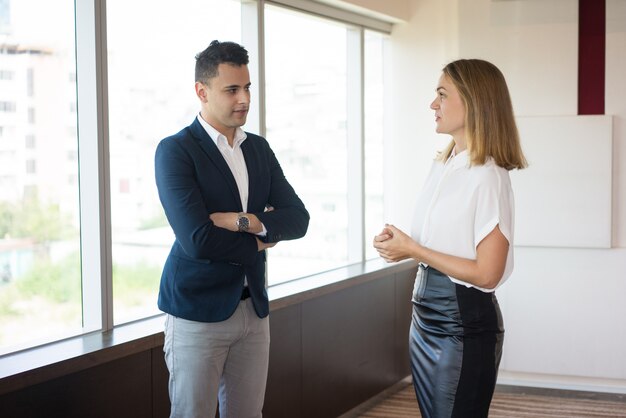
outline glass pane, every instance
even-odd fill
[[[383,201],[383,170],[384,156],[383,149],[384,131],[383,127],[384,111],[384,95],[383,58],[386,36],[377,32],[365,31],[365,43],[364,54],[365,62],[364,85],[364,101],[365,117],[364,121],[365,137],[365,236],[366,259],[377,258],[378,254],[371,244],[374,236],[379,233],[384,224]]]
[[[347,99],[346,60],[347,30],[345,26],[311,16],[267,5],[265,12],[266,92],[267,137],[288,179],[304,202],[311,216],[308,232],[304,239],[282,242],[269,251],[268,274],[269,285],[342,266],[347,263],[347,224]]]
[[[241,4],[236,0],[190,0],[175,3],[163,0],[107,0],[108,42],[111,193],[114,322],[118,324],[158,313],[156,302],[162,266],[173,242],[173,234],[166,220],[158,198],[154,177],[154,152],[159,141],[189,125],[200,110],[194,89],[194,77],[195,55],[205,49],[213,39],[241,42]]]
[[[74,5],[72,0],[50,2],[41,0],[0,1],[0,37],[3,44],[0,50],[0,354],[79,333],[82,328],[78,183]]]

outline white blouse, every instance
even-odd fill
[[[434,162],[424,187],[416,202],[411,235],[415,241],[426,247],[439,252],[474,260],[476,259],[476,247],[497,225],[509,243],[508,253],[504,273],[496,288],[500,286],[510,275],[513,269],[513,249],[514,199],[508,171],[496,165],[492,158],[488,159],[484,165],[469,166],[469,152],[465,150],[443,162],[438,161]],[[484,289],[452,277],[449,278],[454,282],[486,292],[492,292],[496,289]]]

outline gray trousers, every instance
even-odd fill
[[[256,314],[250,298],[241,301],[234,314],[225,321],[213,323],[191,321],[166,315],[164,352],[166,363],[170,373],[169,384],[169,392],[171,404],[171,418],[215,417],[219,396],[220,418],[261,418],[266,385],[269,357],[269,317],[259,318]]]

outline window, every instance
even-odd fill
[[[304,202],[311,215],[309,230],[303,239],[280,243],[269,251],[268,280],[270,285],[363,261],[368,256],[378,255],[370,249],[374,231],[382,227],[382,51],[383,35],[368,31],[365,37],[364,57],[361,57],[361,28],[274,6],[265,6],[266,94],[267,138],[276,154],[288,179]],[[362,59],[366,70],[362,75]]]
[[[270,251],[268,264],[270,285],[365,260],[371,255],[370,240],[382,223],[382,115],[384,34],[364,29],[366,18],[333,20],[332,7],[317,5],[315,15],[296,9],[312,3],[294,0],[291,9],[251,0],[188,0],[181,3],[159,0],[89,2],[24,0],[0,0],[1,7],[12,13],[0,14],[0,32],[6,41],[0,51],[2,93],[0,111],[0,354],[94,330],[98,330],[158,314],[156,303],[162,267],[174,238],[159,201],[154,180],[154,152],[159,141],[192,123],[200,107],[194,91],[194,56],[215,39],[237,41],[249,50],[253,101],[245,130],[265,135],[276,153],[287,176],[311,213],[310,230],[304,239],[281,243]],[[163,21],[178,30],[163,31]],[[262,23],[256,14],[264,6]],[[198,24],[188,24],[191,15]]]
[[[288,179],[304,202],[311,216],[308,232],[304,238],[293,242],[281,242],[269,252],[268,278],[272,284],[345,265],[348,261],[348,173],[347,169],[348,147],[347,116],[347,26],[335,22],[273,6],[265,6],[266,92],[267,137]]]
[[[27,109],[27,114],[11,120],[13,127],[5,131],[0,149],[0,256],[0,354],[82,332],[81,285],[79,247],[78,187],[64,181],[68,176],[77,174],[77,165],[60,164],[67,149],[77,149],[77,136],[66,135],[66,121],[76,123],[67,110],[64,98],[76,96],[76,85],[66,83],[66,73],[76,67],[74,55],[74,2],[70,0],[51,2],[11,1],[11,20],[3,27],[8,40],[0,51],[0,62],[12,70],[2,72],[4,101],[0,102],[0,110],[13,113],[18,109]],[[33,131],[55,139],[41,144],[35,153],[35,134],[25,134]],[[55,116],[49,118],[33,119],[36,112]],[[14,50],[27,46],[18,55]],[[33,83],[35,77],[42,82]]]
[[[26,95],[29,97],[33,97],[35,88],[34,87],[34,69],[29,67],[26,71],[27,86]],[[30,52],[38,53],[40,51],[35,51],[31,50]]]
[[[200,108],[194,89],[194,77],[195,55],[205,49],[212,39],[241,41],[241,3],[230,0],[194,0],[176,3],[175,8],[170,1],[141,0],[137,1],[109,0],[107,4],[108,38],[109,127],[111,184],[120,186],[111,188],[111,212],[113,279],[113,311],[116,324],[159,313],[156,303],[161,270],[174,239],[159,202],[154,179],[154,152],[159,141],[192,123]],[[180,29],[173,31],[162,31],[163,22]],[[189,24],[190,15],[203,24]],[[142,31],[136,31],[136,21],[142,21]],[[147,34],[151,42],[144,42]]]
[[[36,172],[36,160],[28,159],[30,160],[26,160],[26,173],[29,174],[35,174]]]
[[[14,76],[12,71],[4,70],[0,70],[0,80],[12,80]]]
[[[383,34],[371,31],[365,31],[364,43],[364,138],[365,142],[364,159],[365,168],[364,172],[365,200],[364,208],[365,212],[365,247],[366,259],[375,258],[379,256],[371,244],[373,237],[381,231],[384,224],[383,187],[383,177],[384,156],[383,141],[385,132],[383,127],[384,111],[384,58],[386,38]]]
[[[36,145],[36,143],[35,136],[31,134],[32,135],[26,135],[25,140],[25,148],[28,149],[34,149]]]
[[[10,16],[9,1],[7,0],[0,0],[0,34],[4,34],[8,32],[10,20],[9,17]]]
[[[0,112],[15,112],[16,110],[16,102],[0,101]]]

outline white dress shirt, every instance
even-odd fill
[[[236,128],[235,135],[233,142],[233,147],[229,146],[226,136],[222,134],[218,131],[202,118],[200,113],[197,118],[216,145],[223,156],[235,179],[240,196],[243,212],[247,212],[247,207],[249,192],[249,181],[246,162],[241,149],[241,144],[246,140],[247,135],[240,127]],[[261,222],[262,231],[255,235],[264,237],[267,233],[265,226]]]
[[[508,171],[496,165],[492,158],[488,158],[484,165],[469,166],[469,152],[465,150],[447,159],[446,164],[435,160],[423,189],[416,202],[411,235],[414,240],[426,247],[439,252],[474,260],[476,259],[476,246],[497,226],[508,241],[509,245],[504,273],[496,288],[500,286],[510,275],[513,269],[513,247],[514,199]],[[475,288],[490,293],[496,289],[485,289],[451,277],[452,282]]]
[[[202,118],[200,114],[197,117],[200,123],[212,139],[223,156],[235,179],[242,204],[243,212],[247,212],[247,207],[249,187],[247,167],[241,148],[241,144],[246,140],[247,136],[245,132],[240,127],[236,128],[235,134],[232,148],[228,143],[227,137],[218,131]]]

